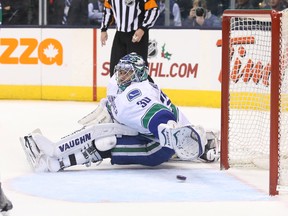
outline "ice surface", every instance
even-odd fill
[[[67,215],[71,216],[82,215],[121,215],[125,216],[152,215],[176,215],[180,214],[191,215],[254,215],[267,215],[287,216],[288,208],[288,198],[286,194],[273,197],[268,196],[269,185],[268,180],[268,172],[264,170],[251,170],[231,169],[223,172],[219,168],[219,163],[208,164],[184,162],[169,162],[154,168],[149,168],[135,165],[131,166],[125,166],[111,165],[107,159],[100,165],[87,168],[83,166],[77,166],[60,173],[32,173],[19,142],[19,136],[23,136],[37,128],[41,129],[43,134],[52,140],[56,140],[80,128],[76,121],[95,108],[96,103],[88,102],[27,101],[1,100],[0,105],[0,171],[3,190],[13,203],[14,209],[10,212],[10,216],[54,216]],[[181,107],[183,111],[195,125],[200,124],[206,128],[220,128],[220,109]],[[187,177],[187,181],[180,181],[176,179],[176,175],[183,175]]]

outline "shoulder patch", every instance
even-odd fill
[[[128,97],[126,98],[130,101],[131,101],[138,97],[142,95],[141,91],[138,89],[134,89],[130,91],[129,91],[126,96]]]

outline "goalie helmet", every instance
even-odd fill
[[[145,63],[145,62],[141,56],[136,54],[137,53],[133,52],[121,58],[117,65],[115,67],[114,72],[116,75],[116,79],[118,87],[123,91],[132,83],[135,82],[141,82],[147,80],[148,76],[148,68]]]

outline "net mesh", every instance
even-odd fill
[[[288,25],[287,27],[288,19],[288,8],[282,14],[280,36],[281,39],[280,44],[280,63],[281,81],[281,85],[279,88],[281,98],[280,99],[280,113],[279,124],[280,122],[279,139],[280,144],[279,153],[280,157],[279,162],[279,185],[288,187]]]
[[[288,186],[288,105],[288,82],[287,78],[288,58],[288,10],[282,11],[280,35],[281,40],[280,42],[279,53],[271,53],[271,19],[269,15],[260,19],[251,16],[239,17],[232,17],[230,21],[230,61],[229,106],[228,157],[230,166],[269,168],[270,134],[270,123],[271,63],[271,56],[280,54],[280,62],[281,84],[279,87],[280,98],[280,116],[279,121],[280,125],[278,138],[280,143],[279,150],[279,185],[284,185]]]

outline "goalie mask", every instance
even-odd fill
[[[121,58],[117,65],[115,67],[114,72],[116,75],[116,79],[118,87],[123,91],[132,83],[135,82],[141,82],[147,80],[148,76],[148,68],[145,63],[145,62],[142,57],[133,52]]]

